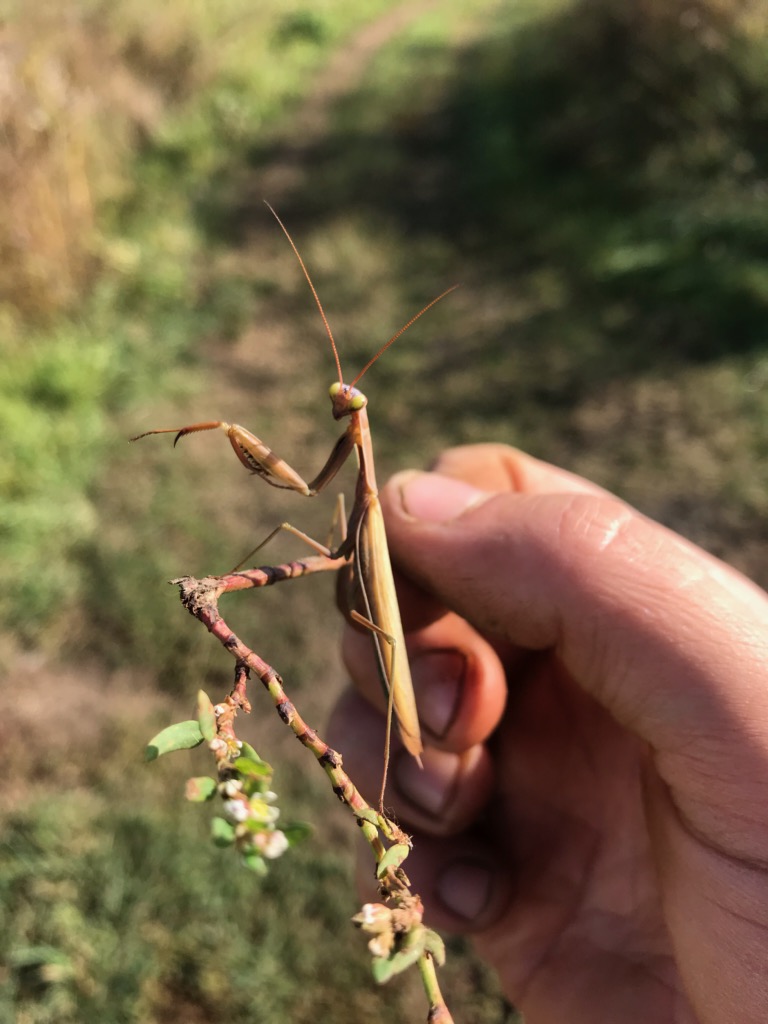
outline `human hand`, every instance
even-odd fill
[[[423,773],[403,750],[394,753],[387,797],[400,821],[417,833],[407,870],[437,926],[474,935],[478,950],[498,971],[504,990],[530,1024],[766,1024],[768,1010],[768,596],[743,576],[586,481],[498,444],[448,450],[430,474],[400,474],[381,492],[393,560],[406,577],[401,603],[426,746]],[[378,793],[383,745],[383,702],[369,639],[350,628],[344,638],[345,661],[365,700],[351,691],[341,702],[332,723],[347,767],[364,792]]]

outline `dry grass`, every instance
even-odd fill
[[[0,306],[9,320],[40,321],[73,307],[88,290],[103,258],[99,211],[130,187],[129,164],[137,144],[153,131],[168,99],[167,79],[172,78],[177,96],[188,77],[178,71],[192,68],[192,36],[176,10],[173,30],[126,33],[121,21],[130,2],[85,5],[72,0],[62,3],[20,4],[0,34],[0,126],[4,143],[0,150]]]

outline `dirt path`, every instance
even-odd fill
[[[305,100],[294,116],[286,121],[277,141],[276,154],[271,164],[260,171],[259,183],[264,195],[277,204],[283,196],[302,187],[308,172],[307,155],[327,135],[334,106],[341,98],[354,90],[377,52],[412,23],[438,5],[436,0],[422,0],[418,3],[404,3],[363,27],[342,46],[318,75]]]

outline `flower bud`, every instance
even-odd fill
[[[381,903],[366,903],[358,914],[351,920],[363,930],[372,934],[381,934],[392,929],[392,911]]]

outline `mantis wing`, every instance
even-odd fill
[[[380,676],[385,694],[391,700],[404,747],[418,760],[423,749],[410,670],[379,498],[371,495],[366,511],[358,524],[355,548],[355,558],[348,568],[342,568],[339,578],[342,610],[354,626],[370,630],[376,651]],[[365,623],[350,619],[349,608],[355,608]]]

